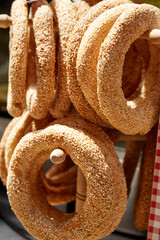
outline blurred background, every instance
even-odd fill
[[[7,115],[6,108],[7,93],[8,77],[8,71],[9,55],[9,51],[8,47],[9,43],[9,29],[0,29],[0,112],[1,116],[3,115]],[[10,8],[13,1],[14,0],[1,0],[0,3],[0,14],[10,14]]]

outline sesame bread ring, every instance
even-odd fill
[[[17,0],[13,2],[11,9],[12,25],[10,37],[11,37],[10,47],[10,51],[9,74],[9,86],[8,90],[7,109],[10,115],[14,117],[20,116],[23,113],[25,97],[26,89],[26,79],[27,57],[28,35],[28,9],[27,2],[24,0]]]
[[[157,133],[158,128],[157,123],[150,131],[147,135],[147,139],[145,144],[141,162],[140,172],[139,176],[138,187],[136,197],[134,213],[134,223],[136,228],[141,231],[146,231],[148,228],[149,217],[150,209],[150,205],[152,192],[152,188],[154,169],[156,151]]]
[[[33,80],[32,90],[29,92],[30,96],[28,96],[28,108],[31,116],[36,119],[40,119],[44,118],[47,114],[52,100],[55,84],[55,42],[54,35],[53,16],[53,12],[47,1],[43,0],[44,1],[38,1],[33,3],[31,7],[35,12],[35,8],[37,8],[33,20],[33,28],[35,39],[35,45],[36,47],[34,55],[34,45],[30,47],[33,51],[33,55],[31,52],[30,57],[34,57],[35,54],[36,64],[36,72],[37,76],[36,85],[35,89],[35,80]],[[31,38],[33,38],[33,32],[31,32]],[[30,73],[29,77],[33,78]],[[31,39],[30,43],[33,40]],[[35,71],[34,76],[35,78]]]
[[[24,135],[28,126],[29,126],[32,121],[32,117],[30,115],[28,111],[25,111],[21,117],[20,117],[18,121],[11,130],[6,142],[5,149],[5,160],[6,168],[8,171],[9,164],[13,153],[16,146],[20,140]]]
[[[99,16],[90,24],[83,37],[82,38],[80,46],[78,50],[76,65],[77,67],[77,79],[80,85],[84,95],[86,99],[92,107],[100,117],[102,119],[105,121],[109,121],[107,119],[100,108],[97,93],[97,71],[96,73],[99,50],[101,46],[101,45],[108,34],[110,30],[119,16],[121,15],[124,10],[129,8],[133,5],[129,4],[120,4],[122,5],[118,6],[106,11]]]
[[[97,93],[97,66],[99,51],[101,45],[120,14],[127,8],[131,8],[133,4],[127,5],[126,4],[113,8],[103,13],[90,24],[83,37],[78,51],[77,62],[77,80],[78,80],[84,95],[86,99],[95,110],[99,116],[103,119],[105,118],[99,104]],[[122,76],[122,86],[124,90],[124,95],[132,99],[136,97],[136,94],[139,94],[139,86],[142,78],[148,79],[150,84],[154,87],[155,78],[154,73],[157,73],[157,67],[159,64],[156,67],[157,61],[157,54],[153,52],[154,45],[148,44],[146,40],[139,39],[137,42],[133,43],[129,50],[126,54],[123,69],[125,76]],[[132,61],[133,66],[130,64],[129,60]],[[133,59],[138,61],[134,61],[133,65]],[[142,44],[143,44],[143,48],[141,49]],[[153,63],[153,57],[155,61]],[[132,72],[134,68],[135,72]],[[97,43],[97,38],[99,40]],[[143,51],[144,45],[145,49]],[[148,56],[144,56],[148,54]],[[151,53],[151,57],[149,56]],[[152,71],[152,75],[150,74]]]
[[[114,127],[125,134],[133,135],[137,133],[144,134],[148,132],[157,121],[158,119],[160,104],[160,96],[159,91],[160,87],[159,76],[159,64],[155,67],[158,74],[153,88],[149,92],[147,88],[148,81],[144,79],[142,89],[141,87],[141,92],[138,97],[131,101],[127,101],[124,96],[123,91],[121,87],[122,83],[121,82],[122,72],[125,55],[128,49],[133,42],[145,32],[160,27],[160,10],[153,6],[145,4],[138,5],[136,4],[130,8],[123,12],[114,25],[101,46],[101,49],[99,55],[97,70],[97,88],[99,103],[103,113]],[[159,61],[159,50],[157,53],[157,58]]]
[[[115,150],[111,151],[114,147],[109,138],[105,144],[85,131],[75,127],[70,127],[65,124],[65,119],[63,125],[58,123],[43,130],[34,133],[30,133],[20,141],[15,150],[10,164],[7,185],[9,200],[13,210],[24,226],[33,236],[39,239],[75,239],[96,239],[101,238],[112,232],[116,228],[120,221],[126,207],[126,187],[123,170],[116,154]],[[39,175],[39,171],[46,160],[49,156],[53,149],[58,147],[64,149],[70,156],[73,161],[80,167],[83,172],[87,182],[87,198],[81,210],[78,214],[66,214],[49,205],[42,193],[43,192]],[[43,155],[44,158],[36,156]]]
[[[6,186],[7,172],[6,166],[5,163],[5,151],[6,143],[11,131],[16,124],[19,119],[20,118],[13,118],[8,125],[5,130],[2,137],[0,144],[0,177],[2,181],[4,186]]]
[[[74,106],[80,114],[80,115],[94,123],[103,126],[111,126],[108,121],[104,122],[97,114],[94,109],[93,109],[85,98],[82,91],[80,86],[77,80],[77,76],[76,63],[78,50],[81,43],[82,38],[85,32],[89,26],[101,13],[118,5],[130,2],[127,0],[118,0],[114,1],[104,1],[97,4],[89,9],[86,15],[81,18],[76,25],[73,31],[69,40],[67,52],[68,52],[67,65],[67,79],[68,89],[70,96],[72,102]]]
[[[57,68],[56,84],[55,91],[50,109],[50,113],[56,118],[63,117],[66,115],[69,110],[71,103],[67,87],[66,61],[67,50],[66,52],[68,40],[72,30],[77,20],[77,17],[79,17],[84,14],[84,13],[89,7],[88,3],[83,4],[83,2],[78,3],[70,1],[71,0],[53,0],[50,4],[56,18],[55,20],[57,25],[58,32],[57,63]],[[80,9],[79,13],[78,11],[79,7]]]

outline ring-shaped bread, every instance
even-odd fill
[[[28,84],[28,89],[27,98],[28,108],[31,116],[36,119],[42,119],[47,115],[52,99],[55,86],[55,44],[54,31],[53,16],[53,12],[49,4],[45,0],[41,0],[33,3],[31,7],[32,14],[33,18],[33,29],[30,30],[30,43],[29,47],[30,51],[29,57],[31,58],[31,62],[28,58],[28,64],[34,63],[30,66],[28,72],[28,77],[30,84]],[[32,74],[34,69],[34,75]],[[33,45],[33,40],[35,42]]]
[[[26,87],[26,79],[27,59],[28,37],[28,5],[26,1],[24,0],[18,0],[14,1],[11,8],[12,26],[10,30],[10,49],[9,72],[9,83],[8,90],[7,109],[10,115],[14,117],[20,116],[23,112],[25,99]]]
[[[111,127],[111,126],[107,120],[106,122],[106,118],[101,119],[97,114],[96,112],[90,105],[84,96],[78,81],[77,80],[77,74],[76,63],[78,50],[81,43],[82,38],[85,32],[88,28],[91,23],[102,13],[105,11],[110,9],[116,6],[131,2],[128,0],[119,0],[111,1],[107,0],[97,4],[89,9],[86,15],[81,18],[77,23],[71,35],[68,43],[68,47],[67,52],[68,50],[67,67],[67,79],[68,89],[70,96],[72,102],[74,106],[80,114],[80,115],[94,123],[103,126]]]
[[[110,233],[116,228],[120,221],[126,207],[126,185],[123,170],[115,151],[113,151],[114,146],[108,137],[107,143],[108,147],[101,141],[87,132],[75,127],[68,126],[64,124],[56,124],[45,129],[34,133],[30,133],[23,138],[17,146],[14,152],[9,169],[7,185],[9,200],[13,210],[24,226],[34,237],[45,240],[62,239],[93,239],[101,238]],[[83,172],[87,182],[87,191],[86,200],[81,210],[78,214],[66,214],[50,206],[42,193],[41,180],[39,176],[39,172],[44,162],[48,159],[51,152],[56,148],[62,148],[81,169]]]
[[[122,79],[123,66],[125,55],[131,44],[145,32],[150,31],[155,28],[160,28],[160,10],[153,6],[145,4],[137,5],[135,5],[123,12],[114,25],[101,46],[101,49],[99,55],[97,70],[97,90],[99,103],[103,113],[113,126],[120,131],[126,134],[135,134],[137,133],[144,134],[149,131],[156,122],[157,122],[160,108],[160,72],[158,66],[154,67],[157,69],[157,75],[154,86],[150,89],[149,79],[143,81],[141,91],[138,97],[131,101],[125,99],[123,91],[121,77]],[[160,60],[159,50],[157,53],[158,65],[160,64]],[[149,92],[148,88],[149,85]]]
[[[128,9],[132,7],[132,4],[121,4],[121,5],[110,9],[104,12],[99,16],[90,24],[83,37],[82,38],[80,46],[78,50],[76,66],[77,68],[77,79],[81,87],[83,93],[86,99],[99,116],[105,121],[108,121],[106,117],[104,115],[99,105],[99,103],[97,93],[97,63],[99,54],[99,50],[104,40],[117,19],[122,13],[125,9]]]

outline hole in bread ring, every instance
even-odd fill
[[[104,143],[95,137],[85,131],[76,127],[67,126],[64,122],[58,123],[43,130],[28,134],[20,141],[15,150],[10,165],[7,185],[9,200],[13,210],[24,226],[33,236],[39,239],[49,240],[58,239],[85,239],[89,237],[92,239],[102,238],[113,231],[119,223],[126,207],[126,185],[123,170],[115,151],[111,151],[113,145],[109,138]],[[46,159],[49,159],[50,153],[56,148],[60,148],[64,150],[81,169],[87,181],[87,191],[86,200],[81,210],[78,214],[65,214],[49,205],[42,193],[43,191],[41,181],[39,174],[41,168]]]
[[[42,179],[43,183],[43,189],[44,193],[43,193],[47,200],[49,204],[53,206],[63,204],[65,204],[75,200],[76,187],[77,167],[73,162],[69,156],[70,155],[67,155],[66,160],[62,163],[58,164],[54,164],[49,160],[45,163],[42,170],[40,174],[40,178]],[[50,169],[48,168],[51,167]]]
[[[125,134],[135,134],[137,133],[144,134],[150,130],[153,125],[157,122],[159,113],[160,101],[159,71],[158,66],[154,67],[157,72],[156,80],[153,88],[150,89],[149,79],[144,79],[141,90],[141,92],[138,97],[131,101],[126,101],[122,88],[122,78],[123,66],[125,55],[132,43],[146,31],[156,28],[160,28],[159,19],[160,10],[158,8],[144,4],[142,5],[134,5],[131,9],[127,9],[119,18],[103,43],[99,54],[97,78],[97,88],[99,103],[104,115],[105,115],[113,126]],[[157,57],[159,60],[159,52],[157,46]],[[149,85],[149,91],[147,90]]]

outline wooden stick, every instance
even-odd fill
[[[57,164],[64,162],[66,158],[66,152],[65,154],[64,150],[60,149],[57,149],[53,150],[50,156],[50,160],[54,163]]]
[[[6,14],[1,14],[0,17],[0,28],[8,28],[11,24],[12,26],[12,21],[11,17]]]
[[[76,199],[76,207],[75,212],[79,212],[83,205],[85,201],[86,197],[86,180],[83,173],[79,167],[78,166],[77,175],[77,184]]]
[[[12,24],[12,19],[9,15],[5,14],[0,14],[0,28],[5,28],[5,29],[11,26]],[[29,19],[28,22],[29,26],[32,26],[33,22],[32,23],[32,19]]]
[[[142,35],[141,38],[144,39],[149,40],[154,44],[160,44],[160,29],[154,29],[151,31],[149,31]]]
[[[156,44],[160,44],[160,29],[154,29],[151,31],[149,31],[143,34],[140,38],[152,41],[152,43]],[[10,16],[6,14],[1,14],[0,17],[0,28],[7,28],[11,26],[12,24],[12,20]],[[33,22],[32,23],[32,19],[29,19],[29,26],[32,26]],[[28,2],[30,3],[34,1],[37,1],[35,0]]]
[[[145,141],[146,139],[146,135],[141,136],[143,135],[122,135],[124,134],[121,135],[119,140],[124,141],[130,140],[133,141]]]

